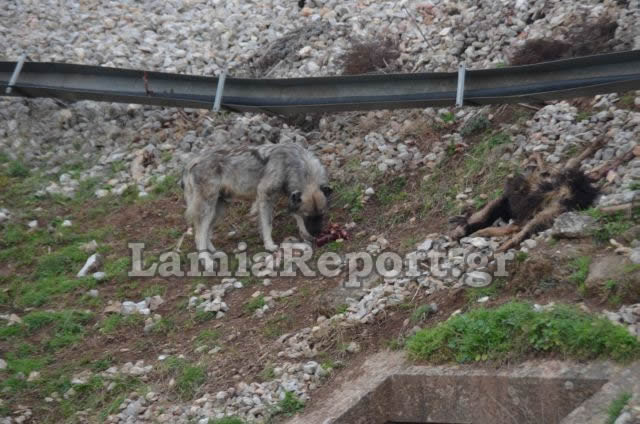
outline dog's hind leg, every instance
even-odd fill
[[[583,161],[587,158],[593,155],[603,146],[605,141],[604,137],[599,137],[596,141],[591,143],[587,148],[576,157],[569,159],[566,163],[564,167],[565,170],[578,169]]]
[[[215,218],[215,206],[208,204],[206,204],[199,212],[195,219],[194,227],[196,247],[198,251],[212,250],[213,246],[210,239],[210,234],[209,230]]]
[[[215,223],[216,213],[219,207],[218,204],[223,200],[219,198],[219,190],[215,187],[209,187],[206,194],[198,204],[199,208],[193,219],[194,223],[195,241],[197,250],[201,252],[207,250],[214,252],[215,249],[210,239],[211,235],[210,231]]]
[[[503,252],[516,247],[531,234],[544,228],[549,226],[553,219],[562,213],[565,209],[557,200],[537,214],[523,226],[521,230],[500,246],[497,252]]]
[[[216,250],[212,242],[213,232],[215,220],[219,219],[223,215],[226,208],[226,204],[223,199],[219,199],[215,206],[215,214],[210,223],[209,222],[209,227],[207,231],[208,236],[207,241],[207,247],[210,252],[215,252]]]
[[[505,226],[499,227],[490,227],[479,230],[470,235],[480,237],[497,237],[509,235],[517,232],[521,229],[518,225],[510,224]]]
[[[465,223],[456,227],[451,234],[451,238],[457,240],[485,227],[492,225],[498,218],[509,219],[508,201],[505,196],[501,196],[501,197],[490,202],[481,209],[470,216]]]

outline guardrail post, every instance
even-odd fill
[[[218,81],[216,93],[213,107],[213,111],[215,112],[219,112],[221,105],[226,77],[226,70],[225,70],[218,76]]]
[[[457,90],[456,99],[456,107],[462,107],[464,103],[464,96],[465,82],[466,72],[465,63],[460,63],[458,70]]]
[[[22,54],[19,59],[14,70],[7,87],[5,91],[6,94],[10,94],[12,91],[12,89],[15,84],[22,69],[24,63],[26,59],[26,54]]]

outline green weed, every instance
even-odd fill
[[[551,310],[538,312],[530,305],[518,302],[511,302],[496,308],[489,309],[479,308],[463,314],[455,316],[435,327],[422,330],[408,340],[407,349],[413,358],[438,362],[455,361],[460,363],[493,360],[513,360],[526,357],[532,354],[541,354],[558,353],[568,357],[584,360],[600,358],[610,358],[617,361],[627,361],[640,357],[640,342],[623,327],[617,326],[606,319],[587,314],[574,307],[568,306],[557,306]]]

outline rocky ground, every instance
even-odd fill
[[[0,295],[0,371],[9,382],[2,389],[1,422],[210,422],[231,415],[253,423],[294,412],[345,366],[354,365],[372,350],[379,350],[477,303],[492,304],[523,295],[539,306],[562,300],[602,314],[640,336],[639,249],[637,220],[631,215],[602,216],[598,208],[627,204],[640,197],[640,91],[528,106],[384,111],[287,118],[88,102],[67,103],[46,99],[0,98],[1,230]],[[341,74],[353,44],[391,37],[399,53],[378,72],[452,71],[463,61],[471,68],[503,67],[517,48],[534,38],[566,39],[571,28],[604,16],[617,23],[612,50],[640,49],[640,1],[573,2],[552,1],[476,2],[309,1],[301,11],[295,2],[194,1],[96,2],[15,2],[0,10],[0,42],[5,48],[2,60],[15,60],[24,51],[32,61],[55,61],[213,76],[225,68],[234,76],[298,77]],[[186,160],[209,146],[296,142],[314,151],[328,168],[337,189],[332,220],[348,228],[352,238],[325,247],[340,254],[361,249],[374,253],[392,249],[424,259],[428,253],[462,247],[460,254],[448,256],[443,266],[453,272],[441,279],[422,269],[418,275],[365,281],[362,290],[344,291],[339,278],[314,280],[206,278],[195,281],[161,280],[141,281],[121,275],[129,251],[123,240],[148,242],[156,256],[173,247],[187,228],[182,220],[182,202],[176,178]],[[446,237],[446,218],[497,196],[505,176],[517,170],[536,152],[548,165],[560,165],[604,134],[607,144],[582,165],[590,171],[634,151],[634,157],[607,173],[596,209],[560,218],[553,228],[525,241],[512,257],[520,272],[501,289],[469,290],[466,280],[478,276],[462,262],[462,254],[477,253],[488,258],[491,269],[500,239],[464,238],[459,244]],[[252,252],[260,248],[253,224],[242,219],[247,209],[239,205],[220,231],[223,246],[234,250],[242,239]],[[52,286],[42,270],[48,262],[31,256],[58,254],[69,258]],[[54,322],[58,315],[79,328],[72,343],[49,347],[61,331]],[[540,284],[525,289],[519,282],[529,272],[539,272]],[[280,238],[295,235],[279,216]],[[638,414],[636,393],[623,416]],[[9,328],[27,328],[23,341]],[[34,299],[33,291],[43,292],[47,299]]]

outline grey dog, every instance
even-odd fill
[[[241,147],[230,150],[218,149],[208,150],[188,163],[183,172],[182,181],[187,208],[185,216],[188,222],[194,226],[195,243],[198,251],[216,252],[209,236],[216,220],[222,215],[225,206],[232,198],[255,200],[251,210],[252,214],[258,213],[261,233],[266,251],[276,251],[277,247],[272,238],[272,221],[274,204],[278,195],[286,195],[288,199],[288,208],[295,219],[302,239],[310,241],[321,232],[331,190],[328,184],[327,172],[316,156],[298,144],[286,143]]]

